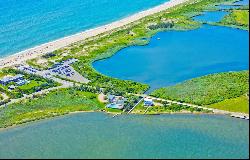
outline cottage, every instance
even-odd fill
[[[154,104],[153,100],[149,98],[145,98],[144,101],[144,106],[154,106]]]

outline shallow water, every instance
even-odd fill
[[[114,118],[110,116],[100,113],[80,113],[50,120],[41,121],[37,123],[2,131],[0,131],[0,158],[248,158],[249,140],[249,121],[236,119],[224,116],[208,115],[167,115],[155,116],[125,115]]]
[[[153,37],[148,46],[133,46],[122,50],[110,58],[92,63],[94,67],[97,71],[109,76],[127,80],[132,80],[148,84],[151,86],[151,90],[158,88],[176,84],[185,80],[213,73],[244,70],[249,69],[249,44],[248,46],[249,39],[248,32],[246,31],[225,27],[204,25],[202,28],[189,31],[172,31],[159,33]]]
[[[249,5],[249,0],[241,0],[243,1],[239,1],[232,4],[234,5],[218,5],[218,8],[221,9],[233,9],[241,7],[237,5]]]
[[[232,9],[239,8],[239,6],[229,5],[218,5],[217,8],[222,9]]]
[[[193,18],[194,20],[204,22],[218,22],[223,19],[223,17],[227,15],[228,13],[229,12],[219,11],[207,11],[209,12],[204,12],[200,15]]]
[[[152,7],[168,1],[169,0],[137,0],[132,2],[131,0],[79,0],[13,0],[0,0],[0,58],[23,50],[47,42],[66,36],[82,31],[115,21],[135,13]]]
[[[249,5],[249,0],[242,0],[240,1],[239,1],[233,4],[240,5]]]

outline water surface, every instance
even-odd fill
[[[153,37],[148,46],[137,46],[129,47],[120,51],[110,58],[93,63],[94,68],[98,71],[109,76],[127,80],[132,80],[148,84],[152,87],[151,90],[158,88],[176,84],[185,80],[213,73],[244,70],[249,69],[249,46],[248,44],[249,40],[248,31],[234,29],[227,27],[205,25],[199,29],[187,31],[172,31],[159,33]]]
[[[0,58],[23,50],[47,42],[85,30],[106,24],[125,17],[135,13],[152,7],[168,1],[169,0],[137,0],[135,1],[129,0],[60,0],[0,0]]]
[[[223,11],[206,11],[208,12],[203,12],[201,15],[197,16],[196,15],[193,19],[197,21],[206,22],[218,22],[222,20],[228,13],[229,12]]]
[[[240,1],[233,3],[236,5],[249,5],[249,0],[240,0]]]
[[[249,158],[249,150],[249,121],[237,119],[225,116],[207,115],[167,115],[155,116],[125,115],[114,118],[101,113],[80,113],[50,120],[43,121],[3,131],[0,131],[0,158]]]

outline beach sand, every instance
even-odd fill
[[[56,50],[67,46],[71,44],[88,38],[93,37],[111,30],[116,29],[129,24],[147,16],[163,11],[167,9],[185,2],[190,1],[188,0],[170,0],[170,1],[163,4],[147,10],[140,12],[128,17],[103,26],[92,29],[79,33],[69,36],[53,41],[34,47],[20,52],[5,58],[1,59],[0,60],[0,69],[2,68],[20,64],[26,61],[27,60],[32,59],[47,53],[52,52]]]

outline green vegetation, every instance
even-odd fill
[[[47,59],[45,58],[50,58],[50,56],[46,54],[43,56],[41,57],[43,58],[37,58],[29,60],[26,61],[26,63],[32,67],[37,69],[40,70],[44,70],[48,69],[48,68],[53,66],[54,64],[53,62],[45,60]],[[39,59],[41,61],[45,61],[42,63],[38,63]]]
[[[180,113],[211,113],[211,111],[206,110],[194,107],[184,106],[185,105],[171,104],[163,103],[162,105],[156,104],[156,106],[153,106],[147,109],[147,107],[144,106],[143,103],[140,103],[133,111],[133,113],[138,114],[157,114]],[[147,113],[146,111],[147,110]]]
[[[235,112],[240,112],[249,114],[249,97],[245,95],[243,95],[241,96],[236,98],[228,99],[225,100],[221,102],[210,105],[207,107],[214,108],[230,111]]]
[[[237,9],[231,10],[229,15],[225,16],[220,23],[221,24],[227,26],[229,26],[242,29],[249,30],[249,6],[246,7],[248,8],[244,7],[243,9]]]
[[[249,89],[249,71],[242,71],[238,72],[231,72],[215,74],[210,75],[192,79],[176,85],[165,88],[158,89],[151,94],[153,96],[162,98],[167,99],[190,103],[200,105],[208,105],[216,103],[223,101],[227,99],[235,98],[248,93]]]
[[[63,89],[51,92],[46,95],[36,96],[30,99],[27,99],[17,103],[15,103],[3,108],[0,108],[0,128],[6,127],[33,121],[46,118],[67,114],[71,112],[82,111],[99,111],[105,108],[103,105],[98,102],[96,94],[91,93],[87,92],[78,91],[74,89],[68,88],[70,89]]]
[[[166,113],[211,113],[210,111],[199,108],[192,107],[186,106],[176,104],[172,104],[168,106],[166,105],[162,106],[158,106],[152,107],[148,110],[147,114],[151,114]]]
[[[17,85],[13,82],[12,82],[5,86],[1,85],[0,86],[0,92],[3,92],[11,98],[13,99],[20,98],[24,95],[22,94],[31,94],[35,92],[53,87],[59,86],[60,84],[48,79],[44,79],[44,78],[37,75],[32,74],[28,74],[14,69],[5,69],[1,71],[6,75],[15,75],[20,74],[24,75],[24,79],[30,81],[30,82],[22,86],[18,86],[13,90],[11,91],[7,88],[11,85]]]

